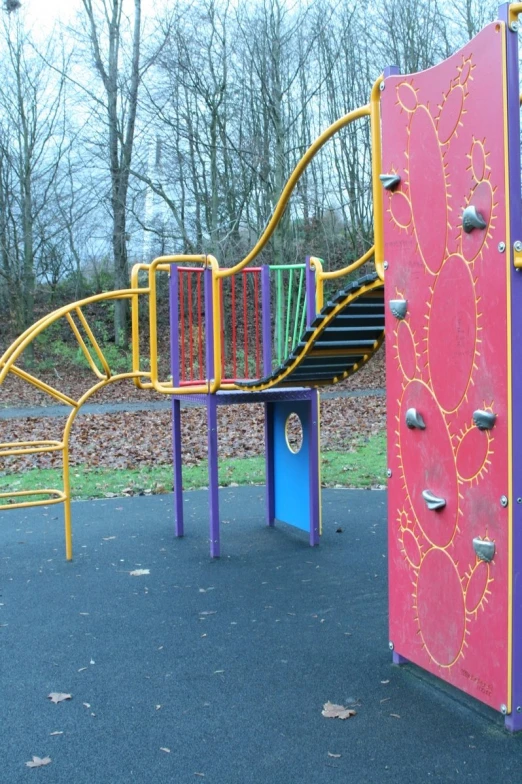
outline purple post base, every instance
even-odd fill
[[[408,659],[407,659],[403,657],[399,654],[394,651],[392,653],[392,664],[397,665],[401,665],[409,663]]]
[[[174,483],[174,493],[175,531],[175,535],[179,537],[183,536],[184,532],[183,505],[182,463],[181,417],[180,402],[178,399],[172,399],[172,421],[173,443]]]
[[[210,510],[209,530],[210,552],[211,557],[220,557],[220,532],[219,509],[218,486],[218,444],[217,421],[217,404],[215,395],[207,395],[208,453],[209,496]]]
[[[275,526],[275,498],[274,475],[274,454],[273,431],[273,406],[267,402],[264,404],[265,414],[265,420],[264,424],[265,436],[265,464],[266,486],[265,494],[266,500],[266,521],[268,526]]]

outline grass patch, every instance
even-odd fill
[[[173,477],[171,466],[146,467],[138,469],[85,468],[79,466],[71,468],[72,498],[77,499],[86,499],[138,494],[158,494],[172,491]],[[351,452],[325,452],[322,457],[321,478],[323,485],[330,487],[368,487],[386,485],[386,443],[384,434],[373,437]],[[221,486],[259,484],[265,483],[264,457],[220,460],[219,478]],[[34,469],[27,472],[0,476],[0,493],[41,488],[61,488],[61,470],[53,469]],[[195,466],[186,466],[183,470],[184,489],[196,489],[206,487],[208,483],[207,463],[203,462]],[[27,497],[22,500],[29,500],[34,497]]]

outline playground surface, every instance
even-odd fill
[[[0,533],[0,662],[1,784],[16,784],[33,778],[55,784],[116,784],[123,781],[231,784],[312,784],[336,782],[417,784],[431,781],[520,782],[522,736],[509,736],[498,714],[413,666],[393,667],[388,647],[386,494],[381,491],[323,490],[323,537],[319,548],[309,548],[306,534],[284,526],[265,528],[261,486],[221,489],[222,558],[208,558],[208,499],[205,490],[185,493],[186,537],[174,539],[171,495],[74,503],[75,561],[64,561],[61,507],[14,510],[3,518]],[[345,720],[322,717],[321,710],[327,701],[354,708],[356,716]],[[33,755],[52,760],[42,771],[26,768]],[[52,704],[49,693],[72,694],[71,699]]]

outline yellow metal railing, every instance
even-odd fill
[[[152,389],[161,394],[211,394],[231,385],[221,384],[221,322],[220,289],[221,279],[237,274],[258,255],[268,242],[281,218],[300,176],[325,143],[343,128],[360,118],[369,116],[371,123],[375,245],[359,259],[341,270],[325,272],[319,259],[313,258],[311,262],[316,274],[316,306],[319,311],[323,304],[324,281],[347,275],[368,261],[373,254],[378,276],[383,279],[382,206],[379,183],[380,165],[380,111],[379,104],[381,77],[373,87],[370,103],[347,114],[324,131],[305,153],[288,179],[273,214],[255,246],[239,263],[230,268],[220,268],[216,259],[209,255],[176,255],[159,257],[150,264],[138,264],[133,267],[130,288],[92,296],[63,307],[42,318],[22,333],[0,357],[0,386],[10,372],[71,409],[61,440],[26,441],[0,444],[0,457],[49,452],[62,452],[63,489],[39,489],[0,493],[0,501],[13,499],[14,503],[0,504],[0,510],[59,503],[64,503],[66,558],[72,559],[72,541],[69,442],[71,430],[81,406],[95,393],[110,383],[131,378],[140,389]],[[199,384],[177,386],[159,379],[158,358],[157,291],[157,273],[171,271],[172,267],[183,263],[200,264],[210,271],[214,367],[207,371],[212,377]],[[87,362],[97,380],[83,395],[76,399],[38,378],[16,363],[29,345],[50,326],[62,318],[66,319]],[[132,371],[123,373],[114,373],[84,313],[84,308],[95,302],[130,299],[132,332]],[[141,368],[139,302],[144,296],[149,300],[149,312],[150,370]],[[140,286],[139,273],[147,273],[147,285]],[[38,500],[22,500],[31,496],[47,496]]]

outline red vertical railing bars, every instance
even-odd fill
[[[183,278],[181,272],[182,272],[181,268],[178,268],[179,280],[180,311],[181,335],[181,356],[180,377],[182,383],[185,377],[185,323],[184,298],[184,289]]]
[[[233,378],[237,379],[237,345],[236,318],[235,283],[235,277],[231,277],[231,281],[232,321],[232,360]]]
[[[201,295],[201,286],[202,274],[197,274],[197,307],[198,329],[198,361],[199,365],[198,370],[198,377],[199,379],[203,378],[203,319]]]
[[[223,279],[220,279],[219,283],[220,289],[220,298],[221,320],[221,345],[222,349],[221,354],[221,377],[224,378],[226,377],[226,352],[225,329],[225,313],[224,308],[223,285]]]
[[[243,279],[243,330],[244,362],[244,378],[249,378],[248,353],[248,318],[247,295],[247,274],[246,269],[242,269]]]
[[[256,376],[261,377],[261,346],[262,342],[259,330],[259,274],[253,274],[254,286],[254,309],[255,331],[255,348]]]
[[[221,371],[223,381],[232,382],[240,378],[248,379],[262,376],[262,343],[260,309],[260,279],[262,267],[242,269],[242,293],[236,286],[236,276],[232,277],[229,284],[223,280],[219,281],[221,320],[221,342],[222,346]],[[203,269],[190,267],[178,267],[180,363],[180,385],[204,381],[206,371],[204,358],[205,330],[202,276]],[[225,308],[225,299],[229,304]]]
[[[194,381],[193,362],[194,349],[193,342],[193,324],[192,291],[192,273],[190,270],[187,274],[187,285],[188,307],[189,342],[189,359],[190,375],[189,380]]]

